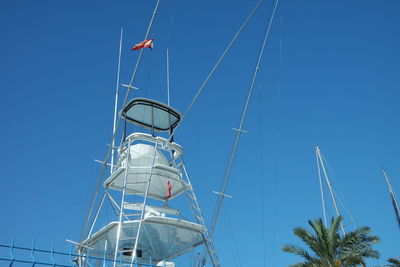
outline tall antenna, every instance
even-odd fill
[[[116,127],[117,108],[118,104],[118,94],[119,88],[120,68],[121,58],[122,44],[123,32],[123,28],[121,28],[120,39],[119,53],[118,64],[117,73],[116,90],[115,101],[114,112],[113,131],[113,136],[115,135]],[[111,174],[112,174],[114,166],[114,150],[115,138],[113,138],[111,145],[111,172],[110,170]]]
[[[398,223],[398,224],[400,228],[400,210],[399,205],[394,192],[388,176],[385,169],[383,168],[382,167],[382,171],[386,180],[387,184],[388,184],[389,192],[392,202],[395,212],[396,219]]]
[[[341,216],[337,204],[333,191],[331,183],[326,171],[325,165],[321,155],[321,152],[319,146],[316,146],[316,150],[317,160],[318,169],[321,167],[324,174],[325,179],[329,189],[330,193],[334,206],[336,213],[337,217]],[[344,228],[343,223],[341,220],[340,225],[342,232],[343,236],[344,235],[346,234]],[[321,191],[322,197],[323,199],[322,186],[322,181],[321,184]],[[327,216],[324,214],[325,217],[324,218]],[[326,220],[325,223],[326,225]]]
[[[166,55],[167,65],[167,103],[169,107],[170,105],[170,81],[169,64],[169,50],[167,47],[166,53],[167,51]]]

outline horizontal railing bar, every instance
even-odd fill
[[[53,250],[49,250],[34,248],[23,247],[12,245],[6,245],[0,244],[0,248],[4,248],[9,249],[12,251],[18,251],[18,250],[35,252],[42,253],[46,253],[52,255],[57,255],[66,256],[70,258],[82,258],[90,260],[99,260],[105,262],[115,262],[125,264],[131,264],[131,261],[128,261],[120,259],[113,259],[102,257],[96,257],[88,255],[83,255],[72,253],[67,253]],[[63,267],[73,267],[77,265],[65,265],[61,264],[53,263],[40,262],[32,259],[28,261],[29,260],[24,260],[16,258],[0,258],[0,261],[16,262],[23,263],[28,263],[32,264],[52,266]],[[148,266],[150,267],[155,266],[145,263],[141,263],[142,266]]]
[[[0,244],[0,247],[8,248],[13,249],[23,250],[30,251],[38,252],[51,253],[59,255],[70,256],[82,256],[80,255],[75,255],[70,253],[60,252],[48,250],[33,248],[20,247],[13,245],[15,246],[4,245]]]
[[[6,261],[20,263],[32,264],[39,265],[53,266],[58,267],[74,267],[74,265],[65,265],[54,263],[50,263],[35,261],[30,261],[19,259],[14,259],[0,258],[0,261]]]
[[[38,261],[34,261],[30,260],[31,261],[19,259],[16,258],[12,259],[4,258],[0,258],[0,261],[14,262],[19,263],[33,264],[38,265],[42,265],[60,267],[73,267],[77,266],[75,264],[71,265],[67,265],[55,263],[42,262]],[[116,259],[117,260],[111,259],[105,259],[101,258],[89,257],[89,259],[99,259],[104,261],[115,262],[123,264],[131,264],[131,262],[129,261],[123,261]],[[152,267],[156,265],[150,265],[146,263],[140,263],[142,267],[143,266],[147,266]],[[135,262],[134,262],[135,264],[137,263]]]

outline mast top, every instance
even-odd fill
[[[167,131],[172,132],[175,126],[177,126],[181,119],[181,115],[178,111],[171,107],[167,105],[157,101],[151,99],[143,98],[136,98],[127,103],[127,105],[122,109],[121,116],[130,122],[134,124],[139,126],[157,131],[165,132]]]

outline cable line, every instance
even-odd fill
[[[266,241],[265,220],[265,194],[264,173],[264,152],[263,148],[264,146],[263,137],[264,133],[263,126],[263,113],[261,107],[259,110],[259,121],[260,129],[259,127],[260,157],[260,191],[262,198],[261,203],[262,219],[261,217],[262,233],[262,240],[263,262],[263,266],[265,267],[266,265]],[[262,94],[259,83],[258,85],[259,99],[260,108],[262,105],[263,99]]]
[[[283,32],[284,34],[282,23],[282,16],[280,19],[280,30],[279,53],[279,69],[278,84],[277,107],[276,134],[277,139],[276,144],[277,144],[276,151],[276,160],[274,184],[274,195],[277,196],[278,188],[279,167],[280,157],[280,114],[281,92],[282,76],[283,62],[282,58],[283,46]],[[276,237],[276,232],[277,210],[277,201],[275,196],[273,199],[273,221],[272,244],[272,249],[271,266],[274,266],[275,253]]]

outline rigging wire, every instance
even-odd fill
[[[259,1],[252,10],[240,27],[233,38],[229,43],[222,54],[213,67],[200,87],[190,103],[183,114],[183,115],[180,121],[174,129],[170,136],[169,141],[171,141],[176,131],[186,117],[188,113],[191,109],[193,105],[197,100],[200,95],[211,77],[219,65],[238,37],[247,24],[253,16],[260,5],[264,0],[259,0]]]
[[[262,236],[263,258],[263,266],[265,267],[266,265],[266,241],[265,220],[265,195],[264,174],[264,149],[263,151],[264,146],[263,137],[264,133],[263,126],[263,113],[261,107],[259,110],[259,120],[260,130],[259,134],[260,140],[260,162],[261,160],[260,169],[260,182],[262,201],[261,200],[262,220]],[[258,85],[259,93],[260,106],[262,106],[263,100],[262,92],[260,88]]]
[[[335,186],[334,188],[333,186],[333,190],[336,196],[339,203],[344,209],[346,213],[349,217],[350,215],[350,222],[347,223],[347,225],[350,224],[354,224],[354,231],[357,227],[357,223],[354,218],[353,215],[352,211],[351,211],[350,207],[347,203],[345,199],[339,190],[336,190]]]
[[[279,50],[279,65],[278,84],[277,107],[276,131],[276,151],[275,160],[276,164],[275,168],[274,187],[273,209],[273,220],[272,245],[272,249],[271,266],[274,266],[276,238],[276,232],[277,210],[277,202],[276,198],[278,189],[278,179],[280,172],[279,166],[280,158],[280,111],[282,79],[283,61],[283,32],[284,34],[282,23],[282,17],[280,17],[280,27]]]
[[[321,154],[322,154],[319,147],[317,145],[316,149],[316,153],[319,159],[320,165],[324,174],[325,179],[330,192],[331,197],[336,213],[337,217],[341,216],[340,212],[338,208],[336,200],[335,195],[332,188],[332,184],[329,178],[326,170],[325,165],[326,162]],[[346,234],[344,227],[343,222],[340,222],[340,226],[343,236]]]
[[[336,196],[339,203],[343,207],[346,212],[350,217],[350,221],[352,224],[353,222],[355,226],[357,225],[356,221],[353,216],[353,213],[351,209],[343,195],[343,194],[340,189],[341,188],[333,188],[333,190]],[[329,173],[332,175],[333,179],[334,182],[330,184],[336,184],[340,185],[339,180],[337,179],[333,170],[330,166],[328,162],[326,160],[323,154],[321,152],[321,156],[324,162],[327,167]]]
[[[228,227],[226,228],[228,228],[232,238],[232,240],[234,251],[235,260],[237,260],[237,264],[241,267],[242,266],[242,262],[240,256],[240,255],[237,244],[230,218],[228,211],[228,209],[226,209],[225,212],[225,222]]]
[[[114,148],[110,147],[107,152],[101,171],[100,175],[98,179],[94,195],[93,195],[90,206],[88,215],[84,225],[84,227],[80,237],[80,242],[82,242],[88,225],[90,220],[95,203],[100,187],[102,181],[105,174],[107,168],[107,164],[113,149]],[[128,89],[124,98],[122,107],[126,105],[130,92],[139,66],[142,56],[144,50],[141,49],[128,86]],[[159,6],[160,0],[158,0],[155,7],[148,27],[144,39],[145,41],[148,37],[154,21]],[[116,123],[116,129],[118,129],[119,124],[122,117],[119,116]],[[110,144],[115,141],[116,134],[116,130],[113,134]]]

